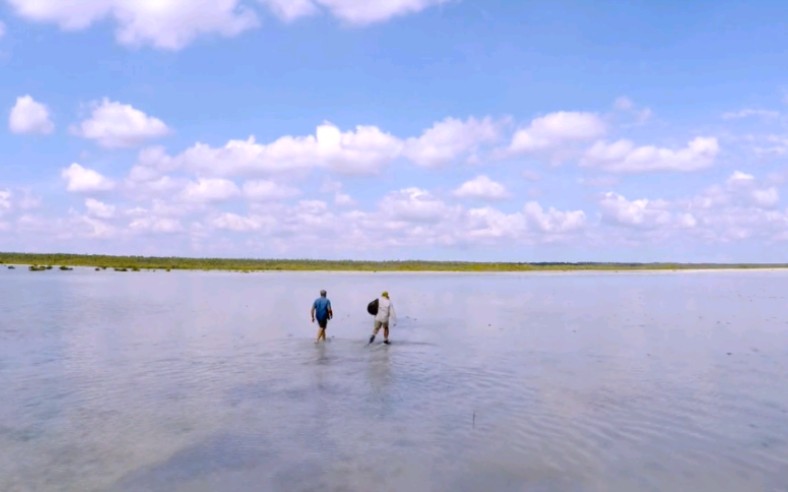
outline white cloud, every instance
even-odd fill
[[[698,235],[708,242],[727,242],[758,238],[770,240],[784,240],[788,237],[781,237],[788,226],[788,210],[777,211],[780,199],[778,190],[774,187],[760,185],[754,176],[737,170],[721,185],[711,186],[695,197],[677,202],[677,206],[689,209],[697,219],[697,227]]]
[[[761,137],[750,136],[750,139],[758,142],[754,149],[757,154],[766,155],[774,155],[781,156],[788,155],[788,136],[771,134]]]
[[[11,200],[12,198],[12,192],[8,189],[0,189],[0,215],[1,215],[11,210],[12,204]]]
[[[260,2],[269,7],[274,14],[281,19],[287,22],[303,17],[313,15],[318,13],[319,9],[313,0],[259,0]]]
[[[294,197],[300,194],[299,190],[295,188],[268,180],[257,180],[244,183],[243,188],[243,193],[249,200],[256,201],[275,201]]]
[[[559,233],[566,233],[578,230],[584,227],[586,222],[586,217],[584,211],[580,210],[570,211],[559,211],[552,207],[545,211],[541,205],[536,202],[528,202],[524,208],[524,214],[528,223],[534,226],[543,232],[552,234]]]
[[[629,98],[625,96],[620,96],[614,102],[614,109],[619,112],[628,114],[634,117],[635,123],[639,125],[644,123],[650,119],[652,115],[652,110],[647,107],[639,107]]]
[[[30,189],[22,189],[22,197],[18,201],[18,207],[22,210],[31,210],[39,208],[41,205],[41,198],[37,195],[33,193]]]
[[[115,216],[116,207],[92,198],[87,198],[85,201],[85,206],[89,216],[105,219],[109,219]]]
[[[108,191],[114,189],[115,183],[111,180],[103,176],[99,173],[93,170],[85,168],[77,163],[73,163],[67,168],[62,170],[61,175],[67,182],[67,191],[74,192],[86,193]]]
[[[467,233],[464,233],[471,242],[493,243],[504,238],[514,239],[520,237],[526,229],[526,221],[524,215],[519,213],[508,214],[491,207],[483,207],[481,208],[473,208],[467,211],[464,223]]]
[[[554,112],[533,120],[528,127],[518,130],[513,137],[509,149],[512,153],[523,153],[550,150],[568,143],[587,141],[602,136],[606,131],[606,123],[597,115],[592,113],[578,112]]]
[[[318,6],[326,10],[335,17],[350,24],[359,25],[365,25],[388,20],[394,17],[410,14],[417,13],[429,7],[448,2],[450,0],[378,0],[374,1],[354,0],[260,0],[271,8],[276,15],[285,20],[292,20],[299,17],[316,14],[319,10]]]
[[[412,187],[389,193],[381,202],[380,207],[383,212],[393,219],[409,222],[438,222],[455,212],[452,208],[426,190]]]
[[[480,175],[475,178],[464,183],[454,191],[454,195],[461,198],[466,198],[489,199],[494,200],[506,198],[509,194],[505,187],[501,184],[492,180],[488,177],[484,175]]]
[[[78,2],[65,2],[61,0],[7,0],[19,15],[33,21],[58,24],[63,30],[81,30],[107,18],[113,19],[117,23],[116,38],[121,44],[129,46],[150,45],[159,48],[171,50],[181,49],[200,35],[215,34],[230,37],[257,26],[258,22],[256,15],[238,0],[216,0],[206,1],[184,0],[82,0]]]
[[[745,184],[745,185],[753,183],[755,179],[754,176],[740,171],[736,171],[727,179],[726,183],[731,186],[736,186],[740,185]]]
[[[129,231],[141,233],[176,233],[181,232],[184,230],[179,220],[165,217],[149,216],[134,219],[129,225]]]
[[[261,224],[256,219],[249,217],[245,217],[232,213],[225,213],[211,219],[208,223],[215,228],[239,232],[243,232],[257,230],[261,228]]]
[[[769,208],[774,207],[779,204],[780,199],[779,192],[776,187],[763,187],[759,188],[756,178],[752,175],[739,171],[735,171],[726,181],[728,196],[724,196],[722,201],[727,202],[737,199],[746,202],[750,205],[761,208]],[[707,192],[707,197],[715,193],[720,194],[721,193],[713,188]]]
[[[350,195],[343,192],[343,184],[339,181],[331,179],[325,179],[319,189],[320,193],[332,193],[334,196],[334,202],[336,205],[345,207],[355,205],[356,202]]]
[[[86,236],[91,238],[102,239],[110,239],[118,237],[118,231],[116,227],[94,217],[88,216],[80,216],[76,218],[76,226],[87,226]]]
[[[425,166],[435,166],[447,163],[466,155],[470,152],[475,152],[481,144],[488,143],[496,140],[499,135],[499,125],[488,117],[480,120],[471,117],[464,121],[453,118],[448,118],[436,123],[430,128],[424,131],[420,137],[406,139],[403,151],[405,157],[417,164]]]
[[[9,127],[10,131],[16,134],[50,134],[54,129],[54,125],[51,120],[47,106],[34,100],[30,95],[25,95],[17,98],[16,102],[9,115]]]
[[[759,207],[768,208],[774,207],[779,204],[780,198],[779,191],[774,187],[769,187],[769,188],[753,190],[751,195],[754,203]]]
[[[620,140],[613,143],[597,142],[586,152],[581,162],[582,166],[598,168],[610,172],[628,172],[633,173],[655,171],[678,171],[685,172],[694,171],[706,168],[712,165],[719,151],[719,146],[716,138],[710,137],[697,137],[688,143],[687,147],[676,150],[651,146],[636,147],[630,140]]]
[[[119,148],[136,146],[148,140],[166,136],[170,131],[166,124],[157,118],[149,116],[143,112],[129,105],[111,101],[105,98],[99,103],[94,103],[91,117],[72,129],[75,134],[84,138],[94,140],[100,145],[107,148]]]
[[[345,193],[337,192],[334,197],[334,203],[339,206],[352,206],[356,204],[356,201],[349,195]]]
[[[727,112],[722,115],[722,119],[729,120],[740,119],[753,117],[769,119],[780,118],[780,112],[772,110],[746,108],[738,111]]]
[[[215,148],[199,143],[173,158],[159,152],[148,153],[143,167],[155,169],[178,168],[221,176],[242,175],[253,175],[263,173],[290,172],[318,167],[325,167],[344,173],[372,173],[398,156],[401,149],[401,141],[373,126],[358,126],[352,131],[343,132],[329,122],[317,127],[315,134],[303,137],[284,136],[268,144],[258,144],[253,136],[246,140],[231,140],[223,147]]]
[[[616,224],[634,227],[650,228],[669,224],[672,219],[669,202],[661,200],[654,201],[646,199],[629,200],[622,195],[612,192],[606,192],[600,202],[603,218]],[[685,217],[685,222],[693,219],[686,218]]]
[[[240,191],[236,184],[230,180],[218,178],[201,178],[195,182],[191,182],[187,185],[182,194],[183,199],[187,201],[202,203],[219,202],[228,200],[240,194]]]
[[[123,45],[132,47],[147,46],[168,50],[180,50],[201,36],[214,35],[233,37],[260,25],[259,18],[246,0],[82,0],[78,2],[69,2],[61,0],[7,0],[18,15],[31,21],[55,24],[67,31],[82,30],[108,19],[114,21],[116,40]],[[351,25],[365,25],[385,21],[398,16],[417,13],[429,7],[444,3],[450,0],[381,0],[371,1],[345,0],[258,0],[282,20],[290,21],[324,11]]]

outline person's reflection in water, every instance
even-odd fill
[[[374,407],[378,407],[376,414],[380,417],[385,417],[391,415],[393,410],[394,395],[391,393],[393,388],[392,383],[393,379],[391,355],[387,346],[381,346],[382,348],[371,353],[368,362],[368,379],[371,389],[370,398],[370,402]]]

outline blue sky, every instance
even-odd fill
[[[0,106],[6,119],[0,141],[0,251],[243,257],[546,261],[788,261],[788,166],[788,35],[784,23],[788,8],[783,2],[629,2],[421,0],[242,0],[190,1],[87,0],[65,8],[60,0],[0,0]]]

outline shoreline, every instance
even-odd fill
[[[54,270],[63,267],[93,268],[102,270],[133,271],[169,270],[188,271],[218,271],[244,273],[269,272],[405,273],[564,273],[587,272],[594,273],[681,272],[779,271],[788,269],[788,264],[726,263],[620,262],[479,262],[407,260],[387,261],[278,259],[246,259],[167,257],[15,253],[0,253],[0,265],[19,267],[47,266]]]

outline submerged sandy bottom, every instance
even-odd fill
[[[617,491],[646,490],[783,491],[788,481],[788,272],[604,273],[515,275],[278,273],[266,274],[198,273],[32,272],[3,270],[0,281],[0,490],[128,491],[299,490]],[[391,347],[364,344],[372,323],[365,304],[383,289],[390,291],[399,316]],[[329,325],[330,344],[315,347],[308,309],[320,288],[326,288],[337,316]]]

